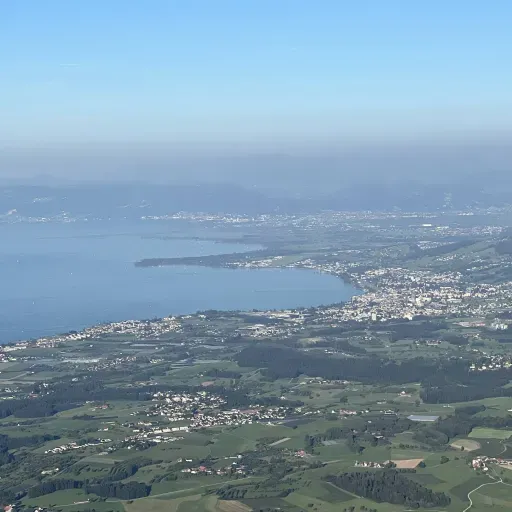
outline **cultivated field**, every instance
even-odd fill
[[[456,449],[457,449],[461,450],[463,447],[465,451],[474,451],[480,449],[481,447],[480,443],[474,440],[468,439],[459,439],[461,440],[454,441],[450,446]]]
[[[413,469],[417,467],[424,459],[419,458],[419,459],[396,460],[391,461],[395,463],[397,468],[400,469]]]
[[[484,439],[488,438],[489,439],[496,439],[505,440],[512,436],[512,430],[501,430],[489,428],[476,427],[469,435],[470,438]]]
[[[252,508],[244,504],[239,501],[231,500],[218,500],[215,508],[221,512],[251,512]]]

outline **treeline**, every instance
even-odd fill
[[[322,348],[327,347],[335,349],[337,351],[345,352],[345,353],[357,355],[363,355],[367,354],[366,349],[353,345],[346,339],[337,339],[333,340],[329,340],[321,341],[315,343],[314,348]]]
[[[347,446],[353,451],[360,451],[361,446],[364,450],[364,445],[376,446],[390,443],[387,438],[413,428],[418,424],[408,419],[385,415],[376,417],[372,416],[371,423],[368,423],[367,419],[348,420],[347,425],[331,427],[324,432],[312,435],[306,435],[304,440],[306,449],[314,447],[328,441],[343,439],[347,439]]]
[[[273,406],[290,407],[290,408],[304,406],[304,402],[296,400],[283,400],[276,396],[257,396],[251,395],[249,389],[232,389],[221,386],[210,386],[208,389],[209,392],[222,396],[227,402],[222,406],[225,409],[247,407],[254,404],[269,407]],[[195,392],[197,390],[204,391],[204,388],[199,387],[195,387],[190,389]]]
[[[11,463],[15,460],[14,456],[10,453],[9,452],[9,448],[5,445],[0,445],[0,466]]]
[[[500,255],[508,255],[512,254],[512,238],[508,238],[501,241],[496,244],[495,249],[496,253]]]
[[[329,441],[347,438],[350,435],[352,435],[352,429],[347,427],[333,427],[324,432],[313,435],[306,434],[304,441],[306,448],[312,448],[326,441]]]
[[[61,437],[57,435],[44,434],[42,435],[36,435],[20,437],[13,437],[5,435],[0,435],[0,447],[6,446],[8,450],[16,449],[24,447],[35,446],[42,444],[49,441],[56,440]]]
[[[427,320],[429,321],[410,322],[410,321],[387,323],[378,326],[379,331],[385,330],[389,333],[391,340],[394,341],[409,339],[420,340],[425,339],[429,339],[438,334],[439,332],[448,328],[447,322],[440,320]]]
[[[433,373],[439,366],[439,362],[423,358],[417,358],[401,363],[376,357],[346,358],[335,358],[329,355],[306,353],[298,350],[261,344],[244,349],[234,357],[241,367],[265,368],[264,374],[274,379],[298,377],[303,374],[314,377],[320,377],[332,380],[356,380],[361,382],[389,384],[401,384],[420,381]]]
[[[298,490],[298,488],[288,487],[284,487],[280,485],[279,478],[271,479],[251,487],[229,486],[224,487],[217,490],[216,493],[222,500],[240,500],[246,498],[248,493],[250,493],[250,498],[253,499],[279,498],[283,498]]]
[[[476,240],[463,240],[439,246],[421,250],[419,254],[420,257],[428,256],[431,257],[441,256],[459,250],[463,248],[468,247],[476,243]]]
[[[469,344],[468,340],[465,336],[461,335],[453,334],[444,334],[442,338],[444,342],[445,341],[453,345],[460,346],[464,346]]]
[[[45,434],[43,435],[37,435],[22,437],[10,437],[6,435],[0,435],[0,466],[13,462],[14,462],[15,458],[13,454],[9,453],[9,450],[17,449],[22,447],[35,446],[51,440],[59,439],[59,436]]]
[[[104,498],[117,498],[123,500],[130,500],[145,497],[149,495],[151,491],[151,486],[144,483],[132,481],[126,484],[116,483],[103,483],[86,487],[86,493],[92,493]]]
[[[204,375],[209,377],[218,378],[236,379],[237,380],[241,378],[242,374],[238,372],[229,370],[226,370],[214,368],[205,372]]]
[[[39,393],[38,397],[4,401],[0,403],[0,418],[4,418],[12,415],[21,418],[31,418],[52,416],[57,413],[74,408],[88,401],[129,400],[137,401],[150,399],[153,393],[161,389],[157,386],[148,386],[141,388],[120,388],[108,387],[102,382],[94,378],[87,378],[78,382],[62,381],[51,384],[50,388],[40,388],[39,384],[34,387],[34,393]]]
[[[245,498],[246,494],[247,494],[248,490],[247,488],[240,488],[228,486],[220,489],[215,493],[223,500],[237,500]]]
[[[512,415],[502,416],[474,416],[477,414],[486,410],[485,406],[480,406],[472,406],[457,408],[453,415],[437,420],[433,425],[422,428],[416,431],[413,437],[416,441],[435,447],[448,444],[451,440],[457,437],[469,435],[474,428],[481,427],[499,429],[505,429],[512,428]]]
[[[512,376],[511,369],[502,369],[490,372],[470,372],[468,361],[454,358],[441,361],[420,357],[410,359],[400,363],[391,360],[374,357],[338,358],[329,355],[300,351],[295,349],[271,345],[260,344],[243,349],[234,357],[241,367],[265,368],[261,372],[270,379],[289,379],[298,377],[303,374],[313,377],[320,377],[332,380],[353,380],[365,383],[378,384],[402,384],[420,381],[422,385],[421,398],[425,403],[447,403],[473,401],[489,397],[512,396],[512,388],[506,387]]]
[[[76,489],[82,489],[86,482],[70,479],[56,479],[54,480],[50,480],[43,482],[38,485],[32,487],[28,490],[28,494],[29,498],[36,498],[48,494],[63,490]]]
[[[347,491],[377,502],[385,502],[415,508],[447,507],[451,500],[446,494],[435,492],[405,477],[396,470],[386,470],[377,472],[353,472],[327,476],[325,480]]]
[[[117,482],[101,482],[91,484],[85,481],[68,479],[56,479],[54,480],[49,480],[38,485],[31,487],[28,491],[29,498],[35,498],[62,490],[77,489],[83,489],[86,494],[92,493],[105,498],[117,498],[127,500],[144,497],[149,495],[151,491],[151,486],[138,482],[131,482],[124,484]]]
[[[501,369],[490,372],[479,372],[469,371],[467,363],[462,361],[458,363],[442,364],[437,368],[433,370],[432,374],[422,379],[422,386],[421,397],[425,403],[448,403],[473,401],[491,397],[506,396],[512,396],[512,388],[505,387],[512,377],[512,372],[508,369]]]
[[[118,481],[123,480],[132,476],[136,474],[139,469],[146,466],[159,463],[159,461],[154,461],[151,459],[143,457],[138,458],[124,461],[116,463],[114,465],[110,470],[106,480],[111,481]]]
[[[284,323],[282,319],[270,318],[266,316],[255,314],[239,313],[238,316],[244,323],[249,324],[256,324],[269,325],[280,324]]]
[[[75,404],[68,402],[62,402],[51,397],[43,397],[45,398],[22,399],[5,401],[0,404],[0,418],[4,418],[13,415],[19,418],[30,418],[51,416],[57,413],[74,407]]]

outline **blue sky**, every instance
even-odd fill
[[[512,69],[510,65],[512,4],[509,0],[426,0],[169,0],[20,0],[0,3],[0,142],[1,146],[50,147],[79,143],[106,144],[129,142],[174,144],[177,148],[216,147],[241,144],[248,148],[271,148],[335,144],[339,141],[438,138],[508,132],[512,123]]]

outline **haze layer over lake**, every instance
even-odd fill
[[[135,268],[134,262],[145,258],[197,256],[247,251],[256,247],[176,238],[163,238],[159,235],[186,236],[194,235],[179,223],[146,222],[119,224],[105,222],[0,224],[0,281],[0,343],[61,333],[104,322],[161,317],[173,314],[186,314],[209,309],[230,310],[277,309],[328,304],[347,300],[358,291],[338,278],[310,271],[294,269],[263,269],[239,270],[178,266],[151,268]]]

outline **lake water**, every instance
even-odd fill
[[[175,267],[137,268],[133,263],[142,258],[195,256],[252,250],[254,246],[179,239],[163,239],[152,236],[178,233],[185,228],[175,223],[143,222],[127,226],[98,223],[49,224],[0,224],[0,343],[78,330],[101,322],[162,317],[171,314],[185,314],[208,309],[230,310],[275,309],[326,304],[347,300],[357,292],[353,287],[334,277],[304,270],[282,269],[237,270],[179,266]]]

